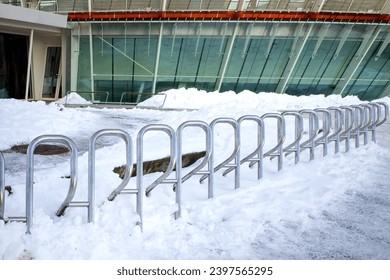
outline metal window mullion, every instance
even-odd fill
[[[156,92],[156,88],[158,76],[158,71],[160,59],[161,49],[163,33],[164,24],[162,21],[160,24],[160,29],[158,41],[157,46],[157,52],[156,56],[154,73],[152,89],[152,93],[155,94]]]
[[[90,57],[90,71],[91,87],[91,91],[93,92],[95,91],[94,86],[94,62],[93,47],[93,43],[92,28],[92,24],[90,24],[89,31],[89,39]],[[94,96],[92,93],[92,100],[90,101],[94,102]]]
[[[236,22],[232,35],[229,39],[227,49],[228,47],[228,52],[224,54],[223,63],[222,68],[219,75],[218,74],[219,78],[217,81],[216,87],[216,91],[220,91],[227,69],[231,56],[231,55],[235,41],[236,38],[239,25],[239,22]]]

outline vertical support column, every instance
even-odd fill
[[[90,0],[88,0],[88,11],[91,16],[92,8],[92,1]]]
[[[160,24],[159,39],[158,37],[157,51],[155,65],[154,71],[154,75],[152,89],[152,93],[155,94],[156,92],[156,87],[157,83],[158,75],[159,64],[161,51],[162,40],[163,34],[164,24],[162,21]]]
[[[60,97],[61,97],[65,96],[66,90],[66,61],[67,55],[66,30],[63,30],[62,32],[61,45],[61,62],[60,66],[61,68],[59,72],[59,77],[61,84],[61,92],[59,92],[59,89],[56,89],[56,99]],[[57,94],[57,93],[60,95],[59,97]]]
[[[283,73],[282,78],[279,83],[277,87],[276,92],[280,93],[284,93],[287,87],[287,85],[289,81],[297,63],[302,52],[311,33],[313,26],[313,24],[309,24],[311,25],[308,27],[302,40],[298,40],[295,49],[291,51],[291,56],[287,65]],[[297,26],[297,30],[301,30],[301,26]],[[299,38],[300,34],[298,33],[296,38]]]
[[[30,32],[29,41],[29,47],[28,60],[27,73],[26,82],[25,97],[26,101],[28,99],[28,95],[30,86],[31,74],[31,70],[32,64],[31,66],[32,58],[33,45],[34,37],[34,32],[33,28]],[[32,87],[32,96],[34,96],[34,87]],[[33,81],[32,82],[33,84]]]
[[[161,10],[162,11],[166,11],[167,1],[168,0],[161,0],[161,8],[160,6]]]
[[[350,63],[344,72],[343,75],[340,79],[333,92],[333,94],[339,94],[343,96],[346,96],[345,90],[355,73],[358,68],[367,54],[381,30],[382,26],[378,26],[374,28],[370,26],[366,30],[363,41],[356,53],[353,60]]]
[[[216,91],[220,91],[222,83],[224,79],[226,72],[228,64],[230,60],[231,55],[238,29],[239,25],[239,22],[236,22],[233,32],[230,38],[229,39],[227,47],[228,52],[225,52],[222,64],[222,67],[220,71],[218,80],[217,81],[215,89]]]
[[[92,27],[92,22],[89,27],[89,38],[90,56],[90,70],[91,88],[91,92],[93,92],[95,91],[94,86],[94,68],[93,51],[93,44]],[[92,95],[92,100],[90,101],[94,102],[94,95]]]
[[[72,91],[76,91],[77,89],[78,73],[79,63],[80,43],[80,38],[81,26],[79,22],[77,26],[77,27],[72,29],[71,32],[71,62],[70,83],[70,90]]]

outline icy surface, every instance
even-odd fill
[[[31,235],[25,235],[26,225],[22,223],[0,223],[0,259],[282,259],[390,259],[390,173],[388,169],[390,161],[390,125],[389,121],[377,130],[377,143],[370,143],[345,153],[342,143],[341,152],[335,155],[331,144],[328,157],[322,157],[321,147],[317,150],[315,160],[309,161],[308,155],[303,153],[299,164],[295,166],[292,156],[287,157],[282,172],[276,172],[276,162],[266,159],[264,163],[264,179],[257,180],[255,170],[242,165],[241,188],[234,191],[233,174],[223,177],[219,171],[215,177],[215,198],[207,200],[207,184],[198,184],[199,175],[183,183],[183,218],[174,221],[173,214],[176,209],[171,185],[160,185],[144,201],[144,232],[138,227],[134,196],[121,195],[111,202],[106,198],[121,181],[111,169],[124,163],[124,146],[120,138],[105,137],[98,141],[96,172],[96,222],[88,225],[86,209],[68,208],[63,217],[56,217],[55,212],[66,196],[69,180],[65,178],[69,171],[67,156],[36,156],[34,183],[34,222]],[[0,148],[6,158],[6,184],[12,187],[13,193],[6,197],[6,216],[25,216],[25,155],[10,153],[9,148],[16,144],[28,143],[36,137],[45,134],[63,134],[73,139],[79,148],[79,181],[75,200],[85,200],[87,196],[87,177],[88,140],[97,130],[105,128],[120,128],[126,130],[133,138],[134,145],[138,131],[147,123],[164,123],[176,128],[185,120],[201,120],[209,122],[218,117],[237,118],[245,114],[261,114],[282,110],[336,106],[362,103],[357,98],[333,96],[308,96],[298,97],[269,93],[209,93],[192,89],[168,91],[164,107],[198,109],[194,111],[166,111],[139,109],[118,109],[66,108],[60,105],[12,100],[0,100]],[[165,135],[149,131],[145,136],[145,160],[167,156],[169,140]],[[229,127],[221,125],[216,131],[216,163],[232,151],[232,136]],[[186,128],[184,152],[204,150],[204,137],[200,129]],[[243,126],[242,154],[253,151],[256,130],[249,122]],[[275,125],[272,121],[267,124],[266,149],[274,144]],[[141,103],[141,106],[161,106],[161,95]],[[145,187],[161,174],[144,175]],[[288,138],[294,133],[289,125]],[[130,187],[135,187],[135,180],[131,179]],[[382,98],[384,102],[390,103],[390,98]],[[191,170],[184,169],[184,175]]]

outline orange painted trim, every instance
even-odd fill
[[[377,14],[355,13],[312,12],[260,11],[131,11],[113,12],[73,12],[68,14],[68,21],[104,21],[127,20],[266,20],[289,21],[322,21],[327,22],[331,21],[340,22],[375,22],[390,23],[390,14]]]

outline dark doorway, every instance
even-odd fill
[[[47,47],[46,60],[45,66],[44,83],[43,88],[42,97],[47,98],[55,98],[57,92],[58,94],[57,88],[60,82],[59,77],[59,72],[61,57],[61,47]]]
[[[28,61],[28,50],[29,40],[28,36],[14,35],[12,34],[0,33],[0,97],[5,97],[20,99],[24,99],[25,97],[26,82]]]

